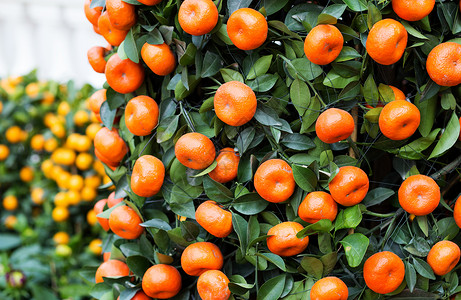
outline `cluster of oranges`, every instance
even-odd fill
[[[313,266],[299,266],[300,256],[314,259],[329,272],[304,280],[311,299],[347,299],[354,289],[363,291],[353,295],[360,298],[366,288],[377,294],[394,293],[407,284],[415,289],[409,278],[416,267],[408,267],[413,256],[426,257],[426,268],[418,261],[418,273],[425,278],[448,275],[460,261],[460,249],[451,236],[432,238],[423,252],[388,246],[385,241],[397,239],[396,218],[403,214],[417,218],[422,234],[429,223],[427,216],[435,211],[443,199],[439,182],[406,165],[397,169],[403,180],[387,180],[397,189],[395,199],[383,209],[400,207],[399,213],[390,213],[395,220],[382,224],[390,228],[385,237],[371,238],[376,229],[358,227],[363,214],[386,218],[385,214],[370,212],[367,205],[376,200],[369,189],[378,185],[368,176],[379,171],[370,164],[376,159],[367,155],[373,143],[357,142],[360,124],[368,121],[366,113],[373,110],[379,113],[373,121],[383,136],[382,156],[393,153],[411,139],[416,140],[410,145],[422,152],[430,147],[434,139],[416,137],[431,115],[430,109],[406,96],[403,80],[392,85],[382,83],[379,88],[389,92],[386,98],[379,93],[372,75],[397,65],[408,52],[409,34],[418,37],[418,32],[407,23],[423,20],[434,10],[435,0],[420,1],[417,8],[410,0],[393,0],[386,11],[391,17],[383,19],[370,2],[367,24],[360,24],[358,13],[352,27],[335,25],[341,18],[327,9],[314,18],[305,15],[292,3],[285,8],[296,10],[282,22],[276,20],[266,21],[274,12],[270,6],[258,10],[228,4],[229,15],[220,15],[220,7],[210,0],[187,0],[178,2],[177,11],[160,1],[141,1],[136,5],[119,0],[106,0],[105,7],[94,6],[87,0],[84,10],[96,33],[104,37],[110,46],[90,48],[87,59],[96,72],[104,74],[107,84],[89,98],[89,107],[102,126],[94,136],[95,155],[115,174],[124,173],[113,182],[120,189],[95,204],[93,211],[103,229],[114,234],[132,248],[136,239],[154,249],[156,255],[140,253],[150,258],[142,271],[130,269],[130,252],[116,242],[112,249],[121,248],[122,256],[106,253],[95,274],[95,283],[103,283],[105,277],[127,277],[131,287],[136,281],[136,293],[132,299],[166,299],[178,295],[185,286],[195,288],[203,300],[225,300],[244,289],[250,294],[259,289],[258,272],[266,270],[268,261],[283,271],[294,266],[316,275]],[[406,78],[413,83],[426,76],[429,81],[425,87],[413,89],[420,99],[437,84],[441,94],[461,83],[460,55],[461,47],[457,42],[438,42],[429,50],[423,66]],[[363,273],[363,280],[347,278],[334,268],[343,250],[350,268]],[[348,98],[376,96],[376,106],[343,103]],[[447,217],[461,225],[461,199]],[[367,10],[356,6],[335,4],[349,15]],[[235,274],[239,271],[248,275],[255,269],[256,279],[253,286]],[[305,39],[299,37],[293,19],[309,30]],[[456,142],[443,134],[439,141],[451,140],[440,154],[448,152]],[[356,226],[352,224],[351,208],[358,208],[360,219]],[[156,144],[154,136],[169,131],[171,137]],[[366,238],[366,243],[347,244],[347,238]],[[220,54],[218,63],[206,59],[209,52]],[[323,260],[328,249],[334,260],[331,267]],[[274,63],[271,55],[260,57],[267,49],[279,55]],[[263,284],[266,293],[277,294],[276,287]],[[285,102],[305,110],[298,115]],[[191,95],[180,100],[182,87]],[[310,3],[299,8],[319,10]],[[205,93],[211,93],[211,100],[201,101]],[[349,148],[349,155],[334,155]],[[369,79],[362,85],[361,78],[370,73]],[[198,88],[188,84],[202,80]],[[336,82],[343,86],[325,89]],[[313,116],[313,121],[305,125],[305,120]],[[294,288],[285,282],[284,290]],[[360,169],[362,160],[369,165]],[[273,274],[263,273],[272,281]],[[355,28],[369,28],[357,33]],[[452,103],[454,117],[457,105]],[[244,269],[251,264],[252,271]]]

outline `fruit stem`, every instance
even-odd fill
[[[182,102],[183,101],[179,101],[180,109],[181,113],[184,117],[189,128],[191,130],[194,132],[196,131],[191,119],[188,113],[184,108]]]
[[[394,216],[396,214],[395,212],[386,214],[383,214],[369,211],[365,211],[364,213],[371,216],[380,217],[385,218]]]
[[[353,144],[350,144],[349,151],[349,156],[353,158],[356,158],[356,154],[355,149],[351,146],[355,144],[357,140],[358,124],[358,107],[356,104],[352,109],[351,114],[353,118],[354,122],[354,129],[350,137],[353,143]]]
[[[458,167],[459,164],[461,164],[461,155],[441,169],[430,176],[432,179],[437,180],[439,177],[449,173],[453,170]]]

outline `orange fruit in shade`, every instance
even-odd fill
[[[252,50],[258,48],[266,41],[268,30],[268,25],[264,16],[259,12],[250,8],[240,8],[232,13],[227,22],[227,32],[230,39],[236,47],[242,50]]]
[[[100,73],[104,73],[105,68],[106,64],[105,55],[106,55],[108,51],[106,48],[99,46],[94,46],[87,51],[87,54],[88,60],[91,66],[95,72]]]
[[[118,131],[114,128],[110,130],[104,126],[96,135],[94,140],[95,154],[99,159],[105,163],[110,166],[116,167],[120,162],[126,154],[128,152],[128,148],[124,140],[119,136]]]
[[[320,191],[308,193],[298,208],[298,216],[306,222],[311,223],[315,223],[322,219],[328,219],[333,222],[336,217],[338,209],[336,203],[333,199],[330,194]]]
[[[363,275],[367,286],[373,291],[380,294],[386,294],[394,291],[399,287],[403,280],[405,275],[405,267],[403,261],[394,253],[387,251],[383,251],[373,255],[366,260],[363,269]]]
[[[393,86],[389,85],[389,87],[393,90],[394,94],[395,100],[406,100],[406,97],[404,93],[399,89]]]
[[[44,195],[45,193],[43,189],[38,187],[36,187],[32,189],[31,194],[31,198],[33,203],[39,205],[43,204],[44,200]]]
[[[100,116],[100,110],[101,106],[106,100],[106,89],[102,89],[95,92],[89,97],[87,101],[89,109],[96,115],[96,117],[101,124],[102,122]]]
[[[144,274],[142,280],[142,288],[145,293],[150,297],[160,299],[166,299],[174,297],[181,290],[182,282],[181,276],[178,270],[172,266],[164,264],[158,264],[149,268]]]
[[[146,96],[137,96],[129,101],[125,109],[125,124],[129,131],[135,135],[140,136],[144,136],[149,135],[158,124],[159,113],[159,109],[157,104],[155,100],[150,97]]]
[[[116,52],[109,60],[106,65],[105,73],[107,82],[111,88],[120,93],[124,94],[133,92],[139,88],[144,81],[144,69],[140,63],[135,63],[129,59],[122,60]]]
[[[199,276],[208,270],[220,270],[223,265],[223,258],[222,254],[220,250],[215,244],[208,242],[197,242],[186,247],[181,256],[181,265],[185,273],[192,276]]]
[[[459,197],[458,197],[455,203],[453,216],[457,225],[461,228],[461,196]]]
[[[5,144],[0,144],[0,161],[3,161],[7,159],[10,153],[10,151],[8,147],[9,146],[3,145]]]
[[[240,158],[239,154],[232,148],[227,148],[221,149],[217,157],[216,156],[217,165],[208,175],[214,180],[221,183],[226,183],[233,180],[237,177],[238,169]]]
[[[151,300],[151,298],[146,295],[141,289],[140,291],[136,292],[136,294],[129,300]],[[116,299],[119,300],[120,300],[120,296]]]
[[[107,203],[108,207],[111,208],[119,203],[123,201],[123,198],[115,198],[115,192],[113,192],[108,196]]]
[[[404,100],[396,100],[386,104],[379,115],[379,127],[382,133],[388,138],[392,140],[403,140],[413,135],[419,126],[420,122],[420,110],[413,104]]]
[[[109,219],[109,225],[111,230],[117,235],[125,239],[135,239],[139,237],[143,233],[144,229],[143,227],[139,225],[142,221],[138,214],[133,209],[128,206],[119,206],[113,210],[110,214]]]
[[[215,4],[210,0],[185,0],[181,5],[179,9],[178,16],[178,20],[181,27],[185,32],[195,36],[203,35],[209,33],[216,25],[218,21],[218,11]]]
[[[254,186],[259,195],[264,199],[270,202],[277,203],[285,201],[293,194],[296,184],[293,175],[292,169],[288,163],[280,159],[270,159],[261,164],[258,168],[254,176]]]
[[[29,182],[33,180],[34,178],[34,169],[30,167],[26,166],[26,167],[21,168],[19,175],[21,180],[24,182]]]
[[[17,217],[13,215],[10,215],[6,217],[4,221],[4,224],[6,228],[12,230],[16,226],[17,222]]]
[[[53,239],[54,243],[58,244],[59,245],[68,244],[70,240],[70,238],[68,234],[65,232],[61,231],[54,234]]]
[[[42,151],[44,148],[45,140],[44,136],[40,134],[37,134],[33,136],[30,141],[31,148],[36,151]]]
[[[219,204],[212,200],[208,200],[200,204],[197,208],[195,214],[196,221],[208,232],[214,236],[219,238],[223,238],[228,236],[232,232],[233,228],[232,223],[232,213],[229,211],[223,209]]]
[[[142,3],[142,4],[150,6],[159,4],[162,0],[138,0],[138,2]]]
[[[319,280],[312,286],[310,293],[310,299],[313,300],[347,300],[349,295],[347,286],[342,280],[337,277],[332,276],[326,277]]]
[[[419,175],[413,175],[407,178],[401,185],[398,191],[398,196],[399,202],[403,209],[409,213],[418,216],[423,216],[431,213],[436,209],[440,201],[441,196],[440,189],[436,182],[431,178],[427,176],[418,174]]]
[[[426,69],[431,79],[440,86],[455,86],[461,83],[461,45],[454,42],[445,42],[433,48],[429,54],[426,61]]]
[[[304,251],[307,247],[309,242],[309,237],[305,237],[300,239],[296,237],[297,233],[303,229],[302,225],[296,222],[284,222],[274,226],[269,230],[267,234],[273,236],[267,237],[267,245],[270,251],[275,254],[286,257],[291,256],[297,255]]]
[[[107,199],[102,199],[95,203],[94,208],[93,208],[96,214],[97,215],[103,212],[104,210],[104,208],[107,203]],[[105,218],[97,217],[97,219],[102,228],[106,231],[108,231],[110,228],[109,224],[109,220]]]
[[[157,45],[153,45],[145,43],[141,50],[141,56],[143,60],[152,72],[154,72],[156,75],[163,76],[167,75],[174,71],[176,66],[176,59],[174,54],[168,45],[165,43]]]
[[[404,26],[396,20],[390,19],[384,19],[374,24],[369,33],[366,43],[366,50],[370,57],[378,63],[384,65],[390,65],[396,63],[402,56],[406,47],[408,39],[408,34]]]
[[[330,144],[335,143],[348,138],[352,133],[355,127],[353,118],[350,113],[344,110],[336,108],[329,108],[320,114],[316,122],[315,127],[316,133],[319,139],[324,142]]]
[[[135,6],[131,4],[125,2],[121,0],[106,0],[105,5],[107,13],[108,13],[110,22],[114,28],[121,30],[129,30],[132,26],[136,24],[137,15],[135,10]]]
[[[435,4],[435,0],[392,0],[392,7],[395,13],[401,18],[408,21],[417,21],[422,19],[430,14],[433,9]]]
[[[128,267],[124,262],[117,260],[109,260],[107,261],[102,263],[97,269],[95,275],[95,279],[96,283],[100,283],[104,281],[103,277],[116,277],[129,276],[130,271]]]
[[[90,243],[88,247],[91,252],[96,255],[101,255],[102,253],[102,245],[103,243],[101,239],[93,239]]]
[[[56,206],[52,211],[52,219],[57,222],[62,222],[67,220],[69,216],[69,212],[67,208],[68,207]]]
[[[232,126],[240,126],[250,121],[253,117],[256,111],[257,103],[256,95],[250,87],[243,83],[238,81],[232,81],[225,83],[218,88],[214,97],[214,106],[215,112],[218,118],[225,123]]]
[[[322,24],[316,26],[310,31],[305,40],[304,45],[304,51],[307,58],[313,63],[319,65],[325,65],[330,63],[336,59],[340,53],[343,47],[344,41],[343,37],[340,31],[333,25],[328,25]]]
[[[369,187],[369,180],[367,174],[361,169],[356,167],[350,166],[345,166],[340,168],[338,174],[330,181],[329,186],[330,193],[333,199],[338,203],[344,206],[352,206],[357,204],[361,202],[365,197],[368,191]]]
[[[2,203],[5,210],[10,211],[11,211],[15,210],[18,206],[18,202],[17,198],[13,195],[8,195],[3,198],[3,203]]]
[[[111,46],[119,46],[124,40],[129,31],[130,30],[121,30],[114,28],[110,21],[109,16],[107,10],[101,14],[101,15],[98,20],[98,22],[97,27],[99,32],[104,38]]]
[[[133,168],[131,179],[131,188],[134,193],[139,196],[144,197],[150,197],[158,193],[162,187],[165,175],[165,168],[161,160],[151,155],[144,155],[137,159]]]
[[[90,226],[94,226],[97,222],[96,211],[95,213],[94,209],[92,209],[88,211],[86,218],[87,221]]]
[[[230,298],[231,293],[228,287],[229,281],[228,277],[224,273],[219,270],[208,270],[199,276],[197,283],[197,291],[200,296],[201,300],[226,300]]]
[[[97,25],[99,16],[100,16],[102,11],[103,7],[98,7],[90,8],[91,2],[91,0],[85,0],[84,5],[84,12],[86,17],[91,24],[96,25]]]
[[[435,244],[428,253],[427,260],[428,263],[436,275],[442,276],[450,272],[458,263],[460,259],[461,252],[459,247],[456,243],[446,240],[440,241]]]
[[[209,138],[202,134],[194,132],[190,133],[187,133],[179,138],[175,145],[175,155],[179,162],[185,166],[189,168],[199,170],[204,169],[213,163],[216,155],[216,151],[215,147],[213,143]]]

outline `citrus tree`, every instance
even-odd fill
[[[86,294],[84,282],[76,273],[83,264],[91,261],[97,262],[96,258],[101,254],[101,240],[96,239],[100,230],[96,225],[96,217],[91,203],[97,196],[96,188],[101,185],[104,172],[101,162],[93,167],[92,136],[100,127],[98,123],[90,123],[90,114],[85,108],[85,101],[93,89],[87,85],[80,89],[76,89],[72,82],[63,85],[53,81],[38,81],[34,71],[24,76],[3,78],[0,82],[1,103],[0,144],[1,153],[0,164],[0,196],[2,200],[0,242],[0,299],[61,299],[69,297],[79,299]]]
[[[105,74],[107,83],[90,98],[90,108],[104,126],[94,137],[95,152],[115,186],[114,202],[103,200],[98,206],[98,220],[106,231],[103,249],[109,260],[81,271],[84,277],[95,282],[90,294],[97,299],[232,299],[375,299],[395,296],[403,298],[448,298],[460,292],[458,273],[461,209],[459,198],[460,146],[460,121],[461,45],[457,36],[461,31],[460,7],[456,1],[355,1],[347,0],[307,2],[286,0],[277,1],[143,0],[86,0],[84,10],[95,31],[106,39],[110,47],[96,46],[88,51],[89,62],[96,72]]]

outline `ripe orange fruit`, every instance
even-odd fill
[[[326,277],[319,280],[312,286],[310,293],[310,300],[322,300],[326,299],[331,300],[348,300],[348,289],[345,283],[340,279],[331,275],[330,277]]]
[[[30,141],[31,148],[36,151],[42,151],[44,147],[45,141],[45,140],[44,136],[40,134],[37,134],[33,136]]]
[[[18,202],[17,198],[13,195],[9,195],[3,198],[3,205],[4,209],[10,211],[15,210],[18,206]]]
[[[250,121],[253,117],[256,111],[257,106],[257,102],[255,94],[251,88],[242,82],[236,81],[231,81],[226,83],[225,83],[218,88],[214,97],[214,106],[215,112],[218,118],[225,123],[232,126],[240,126]]]
[[[373,291],[380,294],[386,294],[392,292],[398,288],[404,279],[405,273],[405,267],[403,261],[394,253],[387,251],[383,251],[373,255],[366,260],[363,269],[363,275],[367,286]]]
[[[195,36],[200,36],[209,33],[216,25],[218,21],[218,11],[214,3],[210,0],[185,0],[181,5],[179,9],[178,16],[178,20],[181,27],[185,32]]]
[[[287,200],[293,194],[296,184],[293,175],[292,169],[288,163],[280,159],[270,159],[261,164],[258,168],[254,176],[254,185],[256,190],[261,197],[270,202],[279,203]]]
[[[209,200],[200,204],[195,212],[195,216],[196,220],[205,230],[211,234],[216,237],[222,238],[227,237],[231,233],[233,229],[232,222],[232,212],[222,209],[221,206],[214,201]]]
[[[111,230],[117,235],[125,239],[135,239],[139,237],[143,232],[144,228],[139,225],[142,221],[138,215],[133,209],[128,206],[119,206],[113,210],[110,214],[109,219],[109,225]]]
[[[111,252],[107,252],[103,253],[103,261],[105,262],[109,260],[110,260],[111,254]]]
[[[140,291],[136,292],[136,294],[129,300],[151,300],[151,298],[146,295],[141,289]],[[120,300],[120,296],[116,299],[119,300]]]
[[[296,255],[302,252],[307,248],[309,241],[309,237],[305,237],[301,239],[296,237],[297,233],[303,229],[302,225],[296,222],[284,222],[274,226],[269,230],[267,234],[272,236],[267,238],[267,246],[271,252],[278,255],[287,257]]]
[[[142,84],[144,80],[144,69],[140,63],[135,63],[129,59],[122,60],[116,52],[109,60],[106,65],[105,73],[107,82],[111,88],[120,93],[124,94],[133,92],[139,88]]]
[[[88,202],[89,202],[95,199],[97,195],[97,193],[95,189],[87,186],[84,186],[80,192],[81,200]]]
[[[396,63],[402,56],[407,44],[408,34],[404,26],[400,23],[392,19],[384,19],[374,24],[369,33],[366,44],[366,49],[371,58],[381,65],[390,65]]]
[[[192,276],[199,276],[208,270],[218,270],[222,268],[223,264],[223,258],[222,254],[220,250],[215,244],[208,242],[197,242],[186,247],[181,256],[181,265],[185,273]]]
[[[101,106],[106,100],[106,89],[102,89],[93,93],[88,99],[88,106],[91,111],[95,114],[99,122],[102,122],[100,116],[100,110]]]
[[[151,6],[159,4],[162,0],[139,0],[137,1],[145,5]]]
[[[90,121],[89,116],[87,112],[83,110],[80,110],[76,112],[74,116],[74,122],[76,126],[82,126]]]
[[[420,110],[413,104],[404,100],[396,100],[386,104],[382,110],[379,117],[379,127],[382,133],[391,140],[403,140],[411,136],[418,129],[420,122]]]
[[[37,205],[39,205],[43,204],[44,200],[44,195],[45,193],[43,189],[38,187],[36,187],[32,189],[31,194],[31,198],[33,203]]]
[[[65,232],[61,231],[54,234],[53,239],[54,243],[58,244],[56,245],[61,245],[68,244],[70,239],[69,235]]]
[[[34,169],[30,167],[26,166],[21,169],[19,174],[20,178],[23,182],[29,182],[33,180],[34,178]]]
[[[150,297],[160,299],[166,299],[174,297],[181,290],[182,282],[181,276],[178,270],[172,266],[164,264],[158,264],[149,268],[144,274],[142,281],[142,288],[145,293]]]
[[[94,209],[92,209],[88,211],[86,218],[87,221],[90,226],[94,226],[97,222],[96,211],[95,213]]]
[[[86,135],[90,140],[94,140],[94,138],[99,130],[102,128],[100,124],[96,123],[92,123],[87,127],[85,131]]]
[[[9,155],[10,151],[8,147],[9,146],[3,145],[5,144],[0,144],[0,161],[3,161],[7,159]]]
[[[111,131],[107,127],[103,127],[96,135],[94,140],[95,154],[99,159],[108,165],[114,167],[118,166],[118,165],[128,151],[128,148],[124,140],[119,136],[118,132],[114,127]]]
[[[68,181],[68,185],[67,185],[70,190],[80,191],[83,187],[84,186],[84,182],[83,178],[79,175],[77,174],[73,174],[75,175],[71,175]]]
[[[329,184],[330,193],[333,199],[338,203],[344,206],[352,206],[357,204],[361,202],[365,197],[368,191],[369,187],[369,180],[367,174],[361,169],[356,167],[350,166],[345,166],[340,168],[338,173]]]
[[[455,221],[459,228],[460,227],[461,229],[461,196],[459,197],[458,197],[455,203],[453,216],[454,216]]]
[[[336,59],[341,51],[343,47],[344,41],[343,37],[341,33],[335,26],[331,25],[326,25],[322,24],[316,26],[310,31],[305,40],[304,45],[304,51],[307,58],[313,63],[319,65],[325,65],[330,63]]]
[[[237,177],[238,169],[240,158],[239,154],[232,148],[228,148],[221,149],[216,159],[217,163],[216,167],[208,174],[212,179],[216,181],[221,183],[225,183],[231,181]]]
[[[229,18],[227,24],[227,32],[230,39],[236,47],[242,50],[252,50],[261,46],[266,41],[268,30],[268,25],[264,16],[259,12],[250,8],[242,8],[233,12]]]
[[[437,208],[441,197],[440,189],[436,182],[430,177],[423,175],[412,175],[405,180],[401,185],[398,191],[399,202],[403,209],[409,213],[418,216],[423,216],[429,214]]]
[[[101,14],[103,7],[98,7],[90,8],[91,0],[85,0],[84,5],[84,9],[85,15],[88,20],[91,24],[96,25],[98,24],[98,19]]]
[[[95,275],[95,279],[96,283],[100,283],[104,281],[103,277],[117,277],[128,276],[130,272],[129,268],[128,267],[124,262],[117,260],[109,260],[105,262],[104,262],[100,265],[96,271]]]
[[[393,90],[395,98],[395,100],[406,100],[406,96],[405,95],[401,90],[393,86],[389,85],[389,87]]]
[[[44,146],[45,151],[49,152],[53,152],[58,146],[58,141],[54,138],[50,138],[46,140]]]
[[[151,155],[144,155],[137,159],[133,168],[131,179],[131,187],[133,192],[137,195],[143,197],[149,197],[154,195],[158,193],[162,186],[164,180],[165,174],[165,168],[161,160]]]
[[[13,215],[10,215],[5,218],[4,223],[6,228],[12,230],[16,226],[17,222],[17,217]]]
[[[75,164],[79,170],[88,170],[91,166],[93,162],[93,157],[91,154],[84,152],[79,154],[78,154],[76,158]]]
[[[5,137],[9,143],[15,144],[24,141],[27,137],[27,133],[17,126],[12,126],[7,129],[5,133]]]
[[[100,239],[93,239],[90,243],[88,247],[91,252],[96,255],[101,255],[102,253],[102,240]]]
[[[206,300],[226,300],[230,298],[231,293],[228,287],[229,281],[228,277],[222,272],[218,270],[209,270],[200,275],[197,281],[197,291],[201,299]]]
[[[115,192],[113,192],[108,196],[107,203],[108,207],[110,208],[114,206],[123,201],[123,198],[115,198]]]
[[[57,222],[62,222],[68,219],[69,215],[69,211],[68,211],[67,207],[57,206],[52,211],[52,219]]]
[[[76,153],[73,150],[65,148],[58,148],[52,153],[51,158],[55,163],[62,165],[68,166],[72,165],[75,161],[76,157]]]
[[[155,100],[150,97],[146,96],[137,96],[129,101],[125,109],[125,124],[129,131],[135,135],[140,136],[144,136],[149,135],[158,124],[159,113],[159,109],[157,104]]]
[[[94,208],[93,208],[96,214],[97,215],[103,212],[104,210],[104,208],[107,203],[107,199],[102,199],[95,203]],[[102,228],[106,231],[108,231],[110,228],[109,224],[109,220],[104,218],[98,217],[97,218],[97,219]]]
[[[315,127],[316,133],[319,139],[324,142],[330,144],[338,142],[347,138],[351,135],[355,127],[354,121],[352,116],[348,112],[341,109],[335,108],[329,108],[320,114],[316,122]]]
[[[129,31],[130,30],[121,30],[114,28],[110,21],[109,16],[107,11],[104,11],[99,18],[98,21],[97,27],[99,32],[110,45],[115,46],[119,46],[124,40]]]
[[[209,138],[202,134],[194,132],[185,134],[179,138],[175,145],[175,155],[179,162],[185,166],[189,168],[198,170],[200,169],[204,169],[213,163],[216,155],[216,151],[215,147],[213,143]]]
[[[322,219],[328,219],[333,222],[336,217],[337,213],[337,204],[333,199],[330,194],[320,191],[308,193],[298,208],[298,216],[306,222],[311,223],[315,223]]]
[[[432,49],[427,58],[426,65],[426,70],[433,81],[439,85],[444,86],[455,86],[461,83],[461,45],[453,42],[445,42]]]
[[[176,66],[176,59],[174,54],[168,45],[165,43],[158,45],[153,45],[145,43],[141,50],[141,56],[143,60],[152,72],[154,72],[156,75],[163,76],[167,75],[174,71]]]
[[[108,13],[110,21],[113,27],[120,30],[129,30],[132,26],[136,24],[136,16],[137,16],[134,5],[125,2],[121,0],[106,0],[106,9]]]
[[[450,272],[458,263],[460,259],[461,252],[459,247],[456,243],[446,240],[438,242],[433,246],[429,252],[427,257],[427,261],[436,275],[442,276]]]
[[[57,112],[59,116],[64,116],[64,117],[70,112],[71,108],[68,102],[62,102],[58,105]]]
[[[104,73],[105,68],[106,64],[105,55],[106,55],[108,51],[106,48],[99,46],[95,46],[91,48],[90,48],[87,53],[88,60],[91,66],[95,72],[100,73]]]
[[[417,21],[422,19],[430,14],[433,9],[435,4],[435,0],[416,0],[418,1],[410,0],[392,0],[392,7],[395,13],[401,18],[408,21]]]

